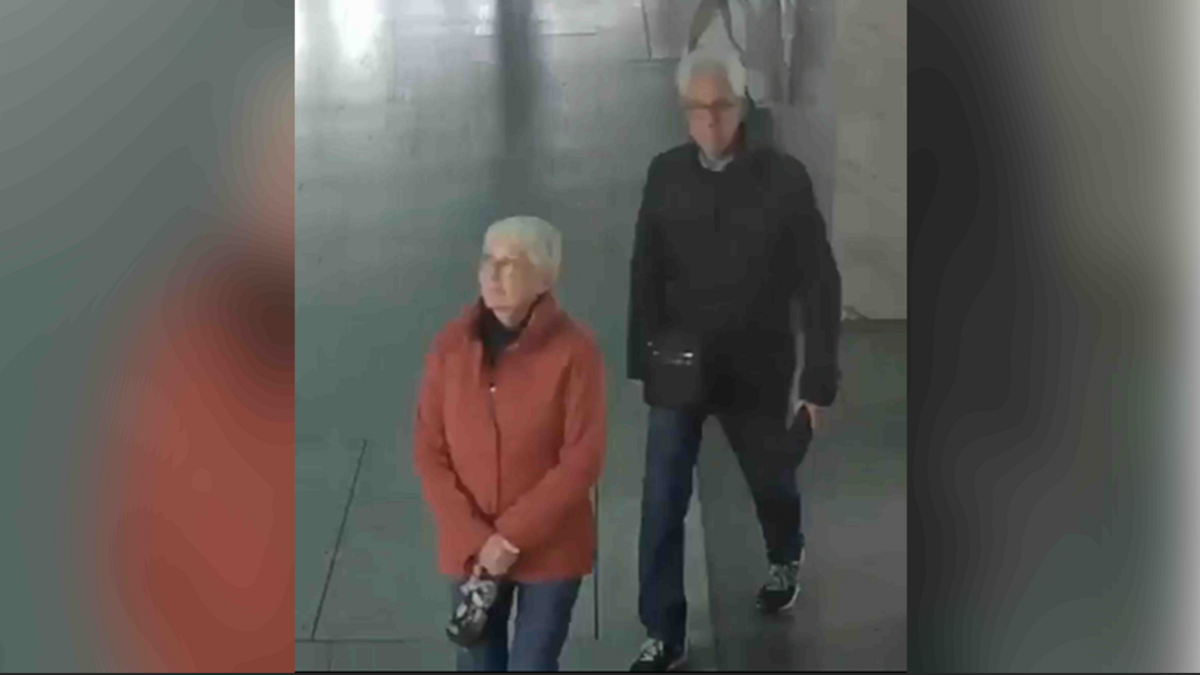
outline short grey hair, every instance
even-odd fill
[[[735,95],[739,98],[745,97],[748,76],[746,69],[737,53],[732,50],[706,47],[691,52],[682,58],[678,64],[676,80],[680,97],[685,96],[693,79],[698,76],[717,73],[725,77]]]
[[[557,279],[562,259],[562,244],[560,232],[545,220],[531,216],[513,216],[493,223],[485,233],[483,248],[486,253],[488,242],[500,238],[511,239],[516,241],[529,260],[538,270],[547,275],[551,284]]]

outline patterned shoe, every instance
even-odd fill
[[[664,672],[677,670],[685,664],[688,653],[688,646],[686,639],[682,646],[667,645],[664,641],[656,639],[649,639],[644,644],[638,658],[631,666],[630,672]]]
[[[799,570],[804,560],[803,550],[798,561],[786,564],[771,564],[769,570],[769,580],[763,585],[758,594],[757,603],[759,610],[765,614],[774,614],[785,611],[793,607],[798,597],[800,589],[798,581]]]

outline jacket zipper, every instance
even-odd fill
[[[489,372],[489,405],[495,433],[496,443],[495,450],[496,472],[496,480],[495,489],[496,500],[494,510],[497,518],[499,516],[501,500],[501,451],[500,446],[501,442],[500,429],[497,416],[497,408],[495,400],[495,395],[496,387],[494,366]]]

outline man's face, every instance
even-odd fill
[[[731,90],[727,78],[719,74],[704,73],[692,78],[683,102],[686,111],[690,137],[711,157],[723,157],[729,149],[736,136],[741,119],[742,106],[741,99]]]
[[[549,288],[543,276],[529,260],[522,248],[517,242],[501,237],[487,242],[479,267],[479,279],[481,294],[486,306],[494,311],[513,311],[531,303],[540,294]]]

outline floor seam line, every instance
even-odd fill
[[[716,623],[716,593],[714,593],[712,570],[714,569],[712,562],[712,548],[705,525],[704,516],[704,494],[702,473],[698,459],[695,466],[696,500],[700,525],[705,534],[703,560],[705,565],[706,583],[708,590],[708,616],[712,649],[714,670],[721,671],[723,661],[723,648]]]
[[[310,640],[316,641],[315,637],[336,563],[350,508],[353,502],[362,463],[367,445],[367,441],[362,439],[355,472],[343,512],[325,581],[312,628]]]

